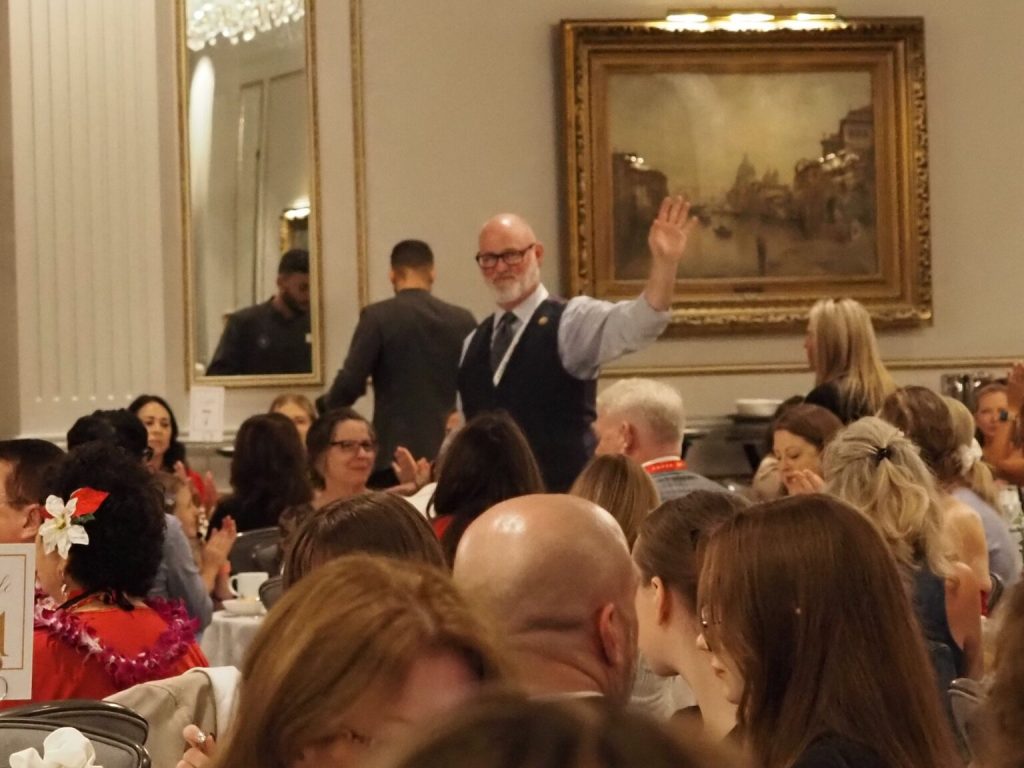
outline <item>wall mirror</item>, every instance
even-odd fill
[[[189,382],[230,386],[288,386],[322,384],[318,214],[318,158],[313,33],[315,21],[313,0],[176,0],[178,27],[179,116],[181,143],[181,178],[185,249],[186,317]]]

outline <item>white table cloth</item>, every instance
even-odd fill
[[[264,619],[264,615],[254,616],[245,616],[232,614],[222,610],[214,613],[210,624],[204,631],[200,646],[209,661],[210,666],[228,666],[241,667],[242,661],[249,646]]]

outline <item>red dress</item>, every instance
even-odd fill
[[[148,606],[139,606],[129,612],[115,606],[104,606],[94,610],[64,611],[38,607],[34,643],[32,702],[79,698],[100,699],[138,683],[174,676],[198,666],[208,666],[208,662],[191,635],[191,628],[176,609],[161,607],[160,611]],[[99,644],[89,651],[83,645],[85,635],[82,628]],[[19,706],[28,702],[8,700],[0,703],[2,709]]]

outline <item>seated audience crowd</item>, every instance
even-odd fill
[[[380,457],[373,424],[350,406],[318,413],[307,396],[286,392],[238,427],[223,495],[195,452],[190,465],[170,403],[155,394],[140,395],[128,408],[85,414],[67,432],[67,451],[40,439],[0,440],[0,542],[35,544],[37,581],[31,700],[2,700],[0,722],[44,702],[100,698],[133,709],[150,723],[146,746],[156,768],[307,768],[733,766],[764,768],[1021,768],[1024,764],[1024,595],[1020,533],[1006,517],[1005,499],[1024,478],[1020,410],[1024,403],[1024,363],[966,405],[921,386],[897,387],[884,367],[867,311],[857,301],[822,299],[811,310],[805,345],[815,385],[763,420],[767,450],[748,488],[721,484],[686,465],[684,399],[666,382],[626,377],[594,393],[583,469],[576,446],[569,493],[550,493],[543,479],[566,474],[546,464],[559,437],[537,452],[539,420],[526,425],[515,415],[549,392],[532,392],[512,409],[437,413],[430,423],[452,417],[450,434],[435,434],[438,455],[416,456],[404,445]],[[202,649],[234,599],[240,573],[261,578],[261,602],[237,670],[211,668]],[[482,239],[478,262],[486,275],[515,278],[495,289],[500,302],[544,253],[538,243]],[[558,330],[557,311],[525,329],[496,315],[475,332],[499,338],[494,383],[520,343],[539,355],[542,334]],[[664,208],[652,230],[684,237],[688,208]],[[951,692],[977,690],[969,728]],[[660,293],[648,285],[645,310],[657,314]],[[504,236],[532,234],[519,220]]]

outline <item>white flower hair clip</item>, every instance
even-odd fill
[[[57,496],[49,495],[45,503],[45,511],[47,518],[40,527],[39,531],[44,547],[44,553],[48,554],[56,549],[61,558],[67,559],[70,548],[73,544],[84,545],[89,544],[89,536],[83,525],[89,521],[109,494],[88,487],[79,489],[72,493],[67,503]]]
[[[961,468],[961,474],[966,477],[970,472],[976,463],[983,458],[983,452],[981,447],[976,439],[973,439],[969,445],[961,445],[958,449],[958,456]]]

